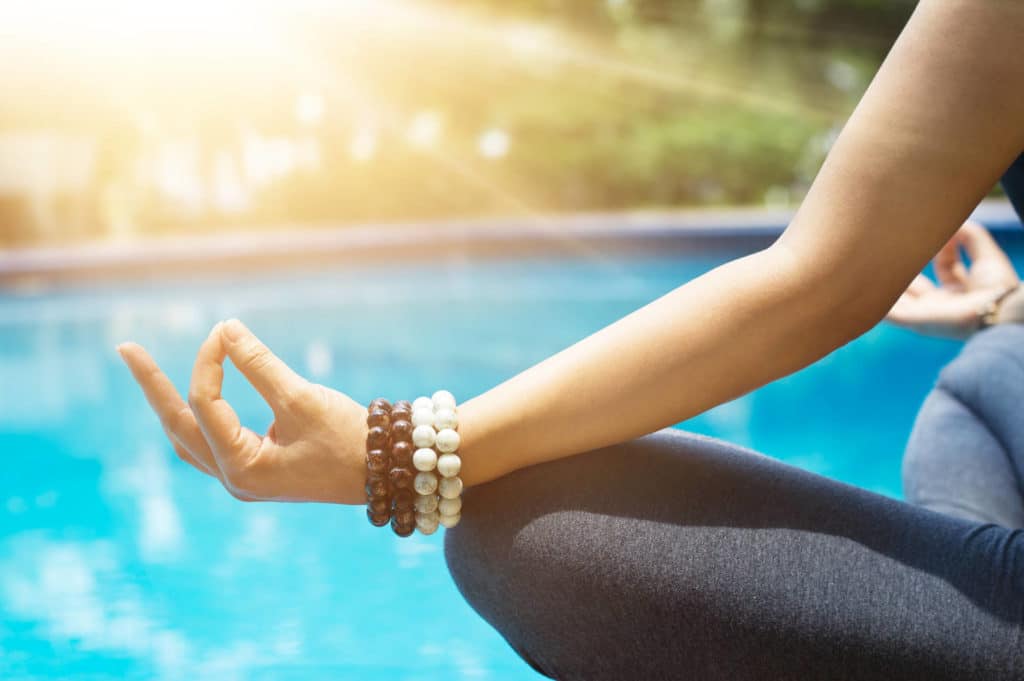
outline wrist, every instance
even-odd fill
[[[1003,300],[999,303],[997,311],[995,315],[995,323],[1001,324],[1014,323],[1024,323],[1024,287],[1019,284],[1009,292]]]
[[[495,479],[502,475],[499,469],[500,460],[494,447],[488,445],[488,441],[494,441],[488,435],[485,415],[480,408],[479,397],[462,404],[459,410],[461,443],[460,452],[462,459],[462,470],[461,474],[464,484],[468,487]]]

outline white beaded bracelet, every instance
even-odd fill
[[[412,404],[413,443],[417,448],[413,455],[413,466],[418,471],[413,482],[416,498],[414,504],[416,515],[416,526],[422,534],[429,535],[434,533],[440,525],[450,529],[459,523],[461,516],[463,482],[458,476],[461,469],[461,460],[457,452],[460,445],[459,425],[455,398],[449,391],[439,390],[430,397],[418,397]]]

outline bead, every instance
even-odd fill
[[[430,494],[428,495],[417,495],[414,504],[415,510],[422,513],[430,513],[436,511],[439,506],[439,502],[438,497],[434,494]]]
[[[369,428],[366,441],[368,450],[375,449],[381,449],[388,443],[388,430],[379,426]]]
[[[429,495],[434,493],[438,488],[438,481],[436,475],[431,472],[418,472],[413,481],[413,487],[417,494],[424,495]]]
[[[437,529],[439,524],[440,518],[436,511],[431,512],[425,512],[416,513],[415,518],[415,523],[418,529],[424,534],[428,535],[434,533]]]
[[[367,452],[366,457],[366,464],[369,472],[379,474],[386,473],[389,468],[389,459],[388,455],[385,451],[378,449],[374,449]]]
[[[460,442],[460,437],[457,431],[449,428],[436,432],[435,441],[438,451],[445,453],[450,453],[454,452],[458,449]]]
[[[413,426],[411,422],[407,420],[396,420],[392,422],[390,432],[392,440],[396,442],[399,441],[407,441],[413,432]]]
[[[380,527],[386,525],[391,515],[384,513],[375,513],[369,508],[367,508],[366,513],[368,520],[375,526]]]
[[[434,404],[431,398],[424,396],[420,396],[415,399],[412,404],[413,413],[414,412],[421,409],[428,409],[432,411],[434,408]]]
[[[386,503],[390,509],[392,497],[391,495],[391,491],[389,488],[389,493],[384,495],[368,495],[367,500],[367,504],[369,505],[378,501],[381,501]]]
[[[413,490],[413,484],[406,487],[400,487],[391,495],[391,499],[394,503],[394,508],[399,510],[408,508],[412,508],[416,506],[416,500],[420,498]]]
[[[443,454],[438,458],[436,466],[438,471],[443,477],[448,478],[454,477],[460,472],[461,466],[461,458],[456,454]]]
[[[407,400],[399,400],[394,403],[392,410],[393,413],[396,410],[402,410],[409,411],[411,414],[412,408],[412,404]]]
[[[412,415],[411,420],[414,426],[428,425],[433,426],[435,418],[434,413],[431,409],[422,409],[422,408],[414,411]]]
[[[389,475],[391,485],[396,489],[408,488],[412,482],[413,478],[413,474],[412,471],[406,468],[395,467],[390,470]]]
[[[392,406],[389,401],[384,398],[376,398],[372,400],[368,407],[368,411],[381,410],[387,412],[391,410]]]
[[[393,444],[391,448],[392,465],[399,467],[409,467],[412,462],[412,457],[414,450],[412,444],[406,441],[400,441]]]
[[[379,426],[386,429],[390,428],[391,421],[390,412],[379,409],[375,409],[368,412],[367,419],[367,426],[372,427]]]
[[[451,528],[457,525],[461,518],[461,512],[453,515],[440,515],[439,519],[439,523],[446,528]]]
[[[411,488],[402,488],[394,491],[392,498],[395,508],[410,508],[414,506],[415,501],[418,497]]]
[[[437,461],[437,453],[431,448],[420,448],[415,451],[412,458],[412,462],[415,468],[420,471],[430,471],[435,468]]]
[[[457,498],[462,492],[463,488],[463,483],[460,477],[447,477],[441,479],[438,485],[438,492],[440,496],[449,499]]]
[[[450,409],[454,410],[456,406],[456,401],[454,395],[450,392],[446,390],[438,390],[433,394],[431,399],[433,406],[436,410],[446,409]]]
[[[415,523],[415,512],[411,507],[407,509],[396,510],[392,515],[401,525],[410,525]]]
[[[418,448],[431,447],[435,444],[436,432],[432,426],[425,425],[416,427],[412,433],[412,441]]]
[[[369,475],[365,487],[366,495],[372,497],[384,497],[388,495],[390,488],[388,478],[384,476]]]
[[[396,408],[391,411],[391,421],[394,422],[400,420],[410,420],[412,412],[411,408],[405,409],[400,409]]]
[[[433,426],[439,431],[447,428],[454,429],[458,427],[458,418],[456,413],[454,410],[445,408],[435,412]]]
[[[391,520],[391,527],[395,534],[402,537],[406,537],[412,534],[415,528],[415,523],[405,524],[398,522],[396,518],[392,517]]]
[[[391,506],[390,501],[385,497],[371,497],[367,503],[368,508],[372,510],[376,514],[380,514],[389,513]]]
[[[441,515],[454,515],[460,513],[462,505],[462,501],[461,497],[457,497],[453,498],[441,498],[438,505],[438,510]]]

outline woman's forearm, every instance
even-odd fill
[[[685,419],[814,361],[864,331],[855,314],[837,321],[833,309],[858,304],[856,300],[842,300],[842,289],[813,282],[783,246],[776,246],[724,265],[671,292],[461,406],[463,475],[467,485],[489,480],[521,467],[629,439]]]
[[[1024,60],[1019,59],[1020,36],[1024,34],[1024,3],[1005,1],[923,0],[834,146],[793,222],[774,247],[715,269],[461,406],[464,472],[467,485],[490,480],[517,468],[611,444],[673,424],[810,364],[877,323],[916,274],[957,229],[1024,145]]]

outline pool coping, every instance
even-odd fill
[[[451,254],[520,254],[526,252],[584,252],[592,249],[655,248],[699,241],[771,243],[790,221],[796,209],[755,209],[663,211],[564,215],[335,226],[288,226],[258,231],[237,231],[214,235],[158,237],[54,247],[35,247],[0,251],[0,286],[95,277],[152,276],[185,270],[204,269],[216,270],[358,259],[422,257],[441,249]],[[971,215],[997,232],[1021,225],[1008,201],[986,200]]]

